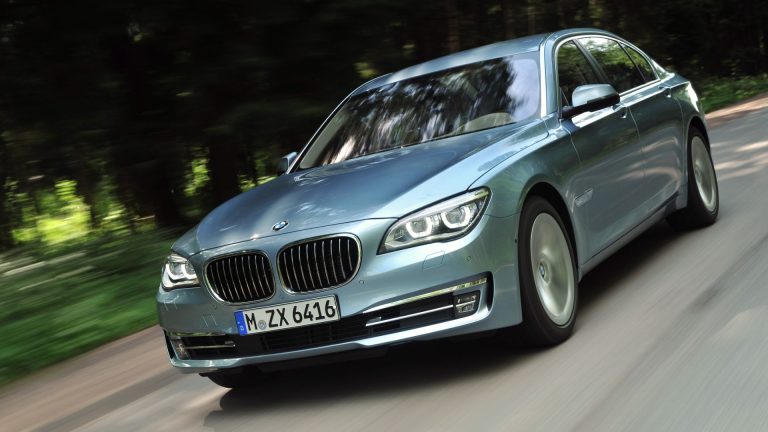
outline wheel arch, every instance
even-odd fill
[[[692,116],[689,122],[687,131],[686,144],[690,135],[690,131],[695,128],[703,134],[706,142],[707,147],[710,151],[710,141],[705,123],[700,117],[696,116]]]
[[[577,268],[579,263],[578,248],[576,240],[575,233],[571,216],[565,201],[559,191],[551,183],[541,180],[533,182],[526,190],[521,201],[520,211],[527,200],[532,196],[538,196],[548,201],[555,209],[565,225],[568,236],[571,243],[575,261]]]

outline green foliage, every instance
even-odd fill
[[[40,214],[34,214],[29,208],[25,209],[25,219],[22,226],[15,233],[16,238],[23,242],[39,241],[48,245],[54,246],[65,242],[70,243],[84,237],[90,232],[88,210],[81,197],[76,194],[76,182],[69,180],[63,180],[56,183],[52,191],[43,191],[38,194],[38,205],[41,210]]]
[[[172,241],[180,233],[165,231],[150,231],[145,233],[130,235],[111,235],[52,252],[47,248],[21,248],[0,255],[0,331],[4,336],[4,342],[0,347],[0,385],[62,359],[78,354],[109,341],[152,325],[156,322],[154,294],[158,288],[160,267]]]
[[[702,100],[706,112],[710,112],[729,105],[735,102],[753,97],[760,94],[768,92],[768,73],[756,76],[751,76],[713,79],[705,80],[700,84],[696,86]]]

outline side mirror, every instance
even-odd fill
[[[277,174],[279,176],[287,172],[289,168],[296,159],[298,154],[295,152],[291,152],[280,159],[278,163]]]
[[[620,96],[610,84],[593,84],[578,86],[574,91],[572,97],[573,106],[565,106],[562,110],[562,118],[568,119],[585,112],[595,111],[618,104],[620,101]]]

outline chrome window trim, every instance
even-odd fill
[[[652,67],[656,78],[641,85],[627,90],[618,94],[623,98],[631,96],[652,86],[658,84],[662,81],[657,72],[653,67],[653,63],[648,55],[636,46],[616,36],[605,34],[591,32],[587,32],[568,36],[557,41],[552,51],[552,60],[554,80],[554,89],[559,88],[559,77],[557,60],[560,47],[568,42],[584,38],[595,37],[603,38],[615,41],[621,46],[625,45],[633,49],[641,55]],[[553,112],[558,114],[562,111],[561,101],[557,97],[557,104]],[[643,98],[636,101],[631,101],[628,105],[632,105],[647,98]],[[544,65],[544,54],[546,50],[542,48],[542,65]]]
[[[279,281],[283,291],[291,295],[297,295],[301,296],[324,292],[344,286],[352,282],[361,270],[363,251],[362,245],[358,237],[350,233],[337,233],[335,234],[325,235],[308,238],[289,243],[281,247],[276,255],[276,261],[275,265],[277,272]],[[325,239],[343,237],[351,238],[356,243],[358,250],[358,258],[356,264],[354,273],[349,278],[346,282],[325,288],[302,292],[295,291],[287,287],[280,269],[279,260],[282,253],[289,248],[303,244]]]
[[[549,114],[547,99],[548,92],[546,76],[546,63],[545,56],[546,50],[545,46],[547,39],[546,37],[540,44],[539,53],[540,94],[540,117],[543,118]],[[554,75],[557,76],[557,69],[554,70]]]
[[[264,302],[273,298],[278,290],[275,284],[274,272],[273,265],[268,255],[265,251],[258,249],[252,250],[241,250],[214,256],[207,259],[203,266],[203,278],[207,291],[211,294],[214,299],[223,304],[237,306]],[[273,286],[273,291],[271,295],[262,299],[246,301],[244,302],[230,302],[221,298],[214,290],[208,279],[208,267],[211,262],[217,260],[245,254],[262,254],[266,259],[272,273],[271,277]]]

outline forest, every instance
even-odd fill
[[[155,299],[162,264],[174,239],[224,200],[274,178],[278,157],[301,148],[332,109],[351,89],[376,76],[453,52],[511,38],[572,27],[596,27],[615,32],[647,51],[657,62],[692,79],[708,111],[768,91],[767,56],[768,9],[762,1],[688,0],[649,1],[595,0],[281,0],[150,0],[70,1],[0,0],[0,332],[6,337],[0,349],[0,386],[43,367],[157,323]]]
[[[304,145],[320,122],[347,92],[374,76],[449,53],[506,39],[571,27],[596,27],[613,31],[638,45],[663,65],[692,79],[698,88],[714,89],[708,103],[766,89],[768,10],[762,1],[688,0],[650,1],[582,0],[339,0],[225,1],[203,0],[131,0],[54,2],[3,0],[0,14],[0,251],[23,245],[69,245],[106,235],[192,225],[217,204],[272,177],[279,157]]]

